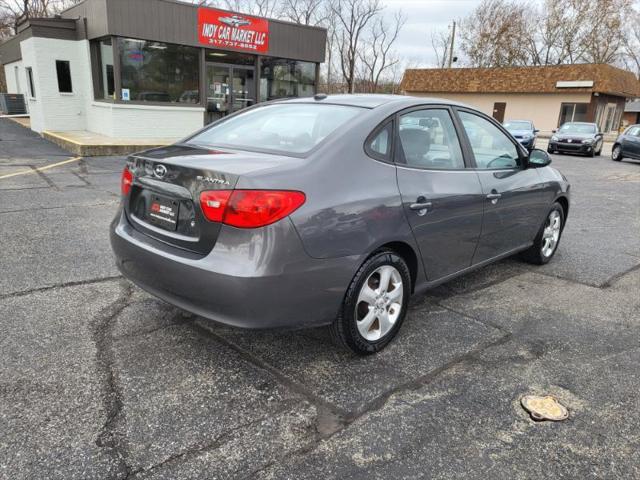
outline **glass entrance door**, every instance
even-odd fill
[[[256,100],[255,71],[253,67],[235,66],[207,63],[206,72],[207,124],[231,113],[254,104]]]

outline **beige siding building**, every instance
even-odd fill
[[[626,99],[640,96],[640,83],[633,73],[607,65],[583,64],[534,67],[430,69],[410,69],[405,72],[401,87],[406,94],[418,96],[441,97],[471,105],[501,121],[520,119],[532,120],[542,134],[548,134],[563,123],[571,121],[583,121],[596,122],[604,133],[615,132],[620,128]]]

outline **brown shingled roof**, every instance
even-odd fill
[[[576,64],[572,65],[563,65],[528,67],[481,68],[427,69],[406,69],[400,88],[408,93],[554,93],[565,91],[582,92],[595,92],[632,97],[640,97],[640,82],[633,73],[604,64]],[[586,88],[556,88],[557,81],[580,81],[592,80],[595,86]]]

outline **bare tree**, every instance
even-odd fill
[[[359,57],[358,51],[362,46],[363,37],[369,24],[379,15],[383,8],[379,0],[335,0],[331,6],[337,20],[336,33],[336,45],[340,58],[340,68],[348,93],[355,93],[356,70]]]
[[[481,67],[497,67],[528,64],[528,55],[525,47],[528,28],[526,4],[518,3],[507,0],[483,0],[479,6],[467,17],[461,21],[460,30],[461,48],[472,66]]]
[[[45,17],[49,17],[78,2],[80,0],[0,0],[0,37],[5,38],[17,33],[17,28],[20,23],[30,18]]]
[[[280,11],[281,17],[292,22],[304,25],[318,25],[323,24],[327,17],[327,8],[325,8],[325,0],[281,0]]]
[[[433,51],[435,55],[437,67],[440,68],[445,68],[447,65],[447,58],[449,54],[449,50],[451,39],[451,35],[441,30],[436,31],[431,31],[431,43]]]
[[[640,7],[638,10],[634,10],[630,15],[626,26],[624,30],[626,34],[623,41],[624,52],[623,61],[624,65],[629,69],[635,71],[640,81]]]
[[[279,0],[196,0],[198,4],[203,6],[216,7],[252,15],[268,17],[275,17],[279,12],[280,4]]]
[[[620,59],[623,51],[625,33],[623,29],[626,19],[631,13],[632,4],[633,0],[590,0],[585,7],[588,21],[587,27],[581,40],[584,47],[581,57],[582,61],[590,63],[615,63]]]
[[[373,93],[377,91],[382,77],[389,69],[399,62],[397,54],[392,49],[405,22],[406,18],[401,11],[397,11],[394,16],[391,24],[388,24],[382,16],[377,17],[370,27],[368,33],[367,37],[364,41],[364,48],[358,53],[363,67],[363,76],[368,84],[368,91]]]

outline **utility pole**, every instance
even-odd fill
[[[456,29],[456,23],[457,22],[453,21],[452,31],[450,47],[448,64],[448,68],[452,68],[453,59],[453,55],[455,39]]]

